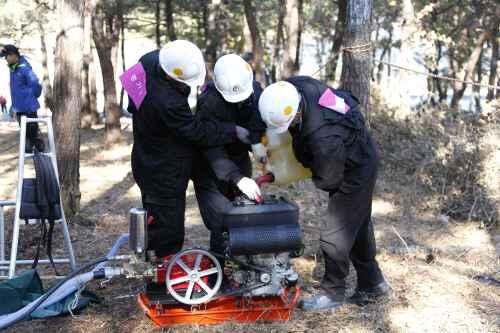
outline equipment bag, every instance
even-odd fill
[[[36,267],[38,263],[40,248],[43,243],[46,247],[47,255],[56,274],[58,274],[52,257],[52,237],[55,221],[62,218],[60,203],[60,196],[59,187],[53,166],[50,157],[42,154],[35,150],[35,153],[33,158],[35,167],[36,178],[27,178],[23,179],[22,190],[22,199],[20,213],[20,218],[27,220],[30,219],[41,219],[41,224],[40,239],[38,245],[32,268]]]
[[[17,311],[31,302],[42,296],[45,292],[42,282],[36,270],[29,270],[14,278],[0,282],[0,298],[3,302],[0,302],[0,315],[6,315]],[[100,302],[95,294],[84,289],[78,296],[76,291],[70,294],[56,303],[44,308],[39,308],[31,314],[31,318],[42,318],[51,317],[77,311],[85,307],[91,302]]]

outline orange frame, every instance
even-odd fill
[[[301,291],[299,287],[294,287],[289,289],[287,288],[282,296],[251,297],[235,296],[230,296],[222,297],[201,305],[191,307],[187,305],[178,304],[176,305],[164,305],[150,304],[148,297],[144,293],[138,294],[138,303],[142,309],[146,314],[157,326],[162,327],[183,324],[194,324],[203,325],[218,324],[230,321],[239,322],[274,321],[283,321],[290,320],[293,311],[297,304]]]

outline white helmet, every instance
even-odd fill
[[[258,105],[261,117],[268,127],[268,131],[276,133],[282,133],[286,131],[295,117],[298,111],[301,97],[294,85],[286,81],[280,81],[267,86],[260,96]]]
[[[173,79],[184,83],[192,87],[195,86],[200,86],[204,84],[206,73],[206,68],[202,53],[196,45],[186,40],[176,40],[168,43],[159,51],[159,60],[161,68]]]
[[[229,54],[223,56],[216,61],[214,68],[214,82],[216,88],[227,102],[234,103],[240,102],[247,99],[253,92],[253,72],[251,66],[241,57],[235,54]]]

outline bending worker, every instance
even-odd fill
[[[262,89],[253,78],[253,73],[249,64],[239,56],[234,54],[228,54],[218,59],[214,67],[214,81],[209,83],[199,98],[197,109],[197,116],[201,121],[210,120],[234,123],[249,130],[249,141],[245,142],[237,141],[221,146],[213,147],[205,150],[196,164],[193,180],[196,194],[204,222],[211,231],[211,250],[222,254],[223,250],[222,227],[222,214],[227,204],[240,194],[240,189],[244,188],[246,193],[250,192],[249,198],[259,200],[260,191],[257,184],[251,179],[252,173],[252,165],[249,154],[251,146],[256,159],[262,160],[266,158],[266,150],[260,142],[265,130],[266,126],[262,121],[256,105]]]
[[[205,147],[228,144],[238,139],[247,140],[248,131],[231,123],[223,123],[209,119],[203,120],[195,118],[188,104],[188,99],[191,89],[196,89],[204,83],[206,70],[202,54],[198,47],[188,41],[178,40],[169,43],[161,49],[145,54],[139,61],[140,70],[130,80],[137,86],[145,89],[143,100],[137,98],[137,94],[127,91],[129,95],[129,110],[133,115],[133,129],[134,141],[132,153],[132,169],[134,177],[141,191],[143,206],[153,218],[152,223],[148,225],[149,249],[154,250],[157,257],[164,257],[177,252],[182,249],[184,237],[185,194],[196,154],[196,147]],[[140,83],[141,74],[145,74],[145,83]]]
[[[318,310],[335,308],[345,303],[346,279],[349,272],[349,262],[353,264],[357,274],[357,289],[349,301],[361,304],[389,293],[391,288],[385,281],[375,257],[376,253],[376,246],[371,218],[372,196],[376,180],[379,157],[376,146],[365,126],[363,117],[359,109],[357,100],[349,91],[335,90],[317,80],[303,76],[296,76],[269,86],[264,90],[259,100],[259,111],[269,130],[279,134],[288,130],[292,136],[293,151],[298,161],[313,172],[312,179],[316,187],[329,193],[329,200],[326,227],[320,231],[320,246],[325,258],[325,272],[318,294],[301,302],[303,310]]]

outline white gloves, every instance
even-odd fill
[[[259,162],[259,163],[266,164],[267,162],[267,150],[265,146],[261,143],[257,143],[259,144],[253,144],[252,146],[252,150],[255,160]]]
[[[258,202],[261,201],[261,194],[260,189],[256,182],[250,178],[246,177],[243,177],[237,184],[237,186],[240,190],[244,194],[250,199]]]
[[[246,144],[250,144],[249,134],[250,134],[248,130],[245,128],[238,126],[236,126],[236,134],[239,140],[244,143]]]

